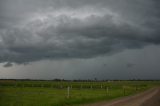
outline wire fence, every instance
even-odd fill
[[[111,98],[130,95],[140,91],[146,88],[146,86],[126,85],[117,86],[98,84],[89,84],[85,85],[81,84],[77,85],[67,84],[69,85],[57,84],[28,84],[17,83],[13,84],[0,84],[0,97],[4,97],[8,99],[8,100],[12,100],[13,98],[14,102],[13,105],[5,105],[8,106],[26,106],[24,100],[22,99],[25,99],[25,101],[33,101],[40,104],[36,106],[49,106],[49,104],[45,104],[41,103],[43,100],[53,99],[54,102],[60,101],[64,101],[63,102],[67,100],[71,101],[92,99],[99,98]],[[3,93],[3,88],[6,91],[4,92]],[[32,103],[29,105],[27,106],[32,106]],[[56,106],[58,105],[54,105],[52,106]],[[0,105],[1,106],[1,102]]]

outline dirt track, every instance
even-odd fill
[[[134,96],[127,97],[120,99],[109,102],[104,102],[98,103],[87,105],[84,106],[160,106],[160,88],[155,88],[150,90],[149,90],[145,92],[138,94]]]

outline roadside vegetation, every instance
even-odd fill
[[[148,89],[152,87],[155,87],[160,85],[160,81],[82,81],[84,82],[76,81],[77,82],[69,81],[28,81],[22,80],[24,81],[16,80],[0,80],[0,106],[69,106],[73,106],[81,104],[91,103],[105,100],[105,101],[117,98],[135,94],[143,91]]]

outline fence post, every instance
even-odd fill
[[[92,90],[92,85],[90,87]]]
[[[136,92],[138,89],[136,84],[136,86]]]
[[[107,95],[109,95],[109,88],[107,86]]]
[[[70,98],[70,87],[68,85],[67,92],[67,98]]]
[[[61,90],[63,87],[63,85],[60,85]]]
[[[81,85],[81,90],[83,87],[81,83]]]
[[[124,86],[123,89],[123,93],[125,97],[126,91],[126,90]]]

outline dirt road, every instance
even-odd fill
[[[84,106],[160,106],[160,88],[155,88],[150,90],[149,90],[145,92],[138,94],[134,96],[127,97],[120,99],[109,102],[104,102],[98,103],[87,105]]]

